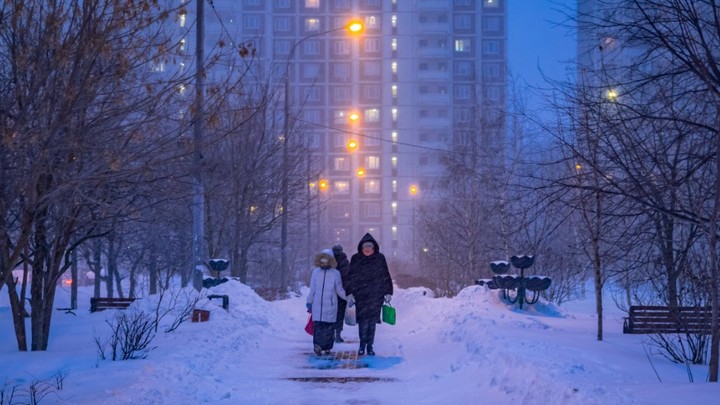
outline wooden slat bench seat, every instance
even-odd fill
[[[672,333],[709,334],[711,327],[711,307],[680,307],[658,306],[631,306],[628,313],[628,316],[624,318],[623,333],[630,334],[653,334]]]
[[[104,298],[100,297],[96,298],[94,297],[90,299],[90,312],[95,312],[104,310],[109,309],[125,309],[129,307],[135,300],[135,298]]]

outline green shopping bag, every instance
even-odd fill
[[[382,308],[382,321],[390,325],[395,325],[396,321],[396,309],[388,304],[384,304]]]

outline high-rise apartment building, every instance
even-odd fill
[[[387,259],[410,260],[418,247],[413,242],[416,207],[423,199],[440,197],[433,190],[443,169],[440,150],[450,150],[457,127],[471,125],[479,105],[493,104],[501,108],[505,105],[507,60],[505,0],[213,0],[205,11],[206,49],[211,49],[222,33],[229,33],[241,41],[252,41],[257,53],[253,62],[281,87],[287,72],[294,141],[310,147],[312,171],[321,175],[310,180],[311,193],[318,193],[317,210],[312,219],[312,250],[341,242],[351,255],[365,232],[373,233]],[[365,29],[360,35],[350,36],[343,28],[353,18],[362,21]],[[187,21],[193,20],[194,0],[184,0],[188,7]],[[188,34],[187,47],[192,51],[195,36]],[[358,143],[355,148],[347,146],[350,141]]]

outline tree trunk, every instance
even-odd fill
[[[107,265],[107,269],[105,281],[106,281],[106,285],[107,297],[112,298],[114,297],[114,279],[116,270],[115,249],[116,251],[114,237],[110,236],[108,238]]]
[[[603,291],[602,268],[600,245],[600,239],[601,221],[600,214],[601,210],[600,193],[599,191],[595,191],[596,212],[595,215],[595,227],[592,240],[593,245],[594,267],[594,281],[596,298],[597,330],[597,341],[603,341],[603,304],[602,295]]]
[[[19,351],[27,351],[27,339],[25,323],[25,317],[26,313],[24,303],[17,294],[16,285],[12,277],[12,272],[9,272],[9,281],[6,281],[12,313],[13,322],[17,344]]]
[[[93,297],[98,298],[101,296],[100,289],[101,291],[102,272],[101,274],[102,267],[101,263],[102,253],[102,242],[100,238],[97,238],[93,244],[93,256],[92,263],[89,264],[95,276],[94,279],[94,288]]]
[[[150,256],[148,260],[149,284],[149,294],[153,295],[158,293],[158,273],[157,254],[155,246],[153,244],[150,251]]]
[[[716,165],[715,172],[715,198],[713,207],[710,218],[709,230],[710,236],[711,288],[710,288],[712,312],[711,321],[711,344],[708,379],[711,382],[718,382],[718,374],[720,351],[720,329],[719,320],[720,306],[718,290],[719,273],[718,264],[718,242],[717,238],[718,228],[718,217],[720,210],[720,106],[716,112],[715,161]]]

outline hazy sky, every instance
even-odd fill
[[[566,79],[565,62],[575,57],[575,34],[567,27],[558,25],[568,23],[565,16],[560,10],[575,9],[576,0],[508,0],[508,38],[509,68],[512,75],[532,86],[544,87],[540,70],[553,79]]]

